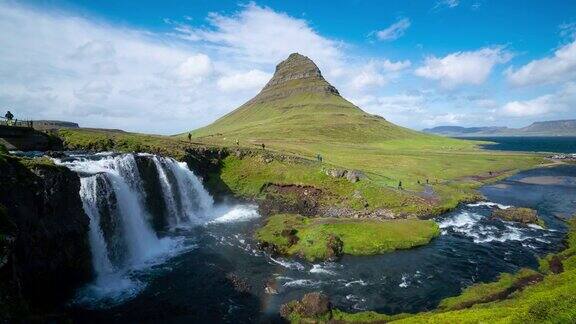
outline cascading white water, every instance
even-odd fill
[[[200,181],[186,165],[184,162],[178,162],[172,159],[168,159],[168,166],[174,175],[176,180],[180,197],[179,201],[181,202],[182,206],[181,210],[188,222],[195,223],[205,222],[212,217],[213,199],[210,195],[204,188]]]
[[[168,218],[166,223],[171,227],[177,227],[205,223],[213,217],[213,199],[203,187],[200,181],[187,166],[172,159],[151,155],[122,154],[122,155],[79,156],[72,160],[56,162],[81,174],[81,185],[80,194],[85,211],[90,219],[89,238],[92,252],[94,269],[97,276],[96,282],[91,288],[98,295],[114,294],[119,290],[134,290],[129,279],[121,276],[135,266],[139,266],[156,257],[170,253],[175,247],[171,238],[160,239],[152,227],[151,221],[152,217],[146,207],[147,195],[144,191],[144,182],[161,187],[162,197],[156,198],[164,200],[166,210],[163,214]],[[156,170],[158,179],[143,179],[136,159],[151,159]]]
[[[100,228],[100,213],[98,209],[97,199],[99,195],[96,179],[98,175],[94,176],[81,178],[81,185],[80,194],[83,204],[84,209],[90,219],[89,238],[93,261],[93,266],[97,276],[101,277],[113,272],[114,269],[108,255],[107,245],[105,241],[104,235]]]

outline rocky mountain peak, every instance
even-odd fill
[[[277,65],[274,75],[258,95],[246,104],[258,103],[285,98],[296,94],[309,93],[339,95],[338,90],[325,80],[318,66],[309,58],[298,53],[291,53],[289,57]]]

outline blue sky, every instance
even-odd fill
[[[346,98],[369,112],[379,114],[398,124],[417,129],[442,125],[492,125],[520,127],[535,121],[576,118],[576,4],[572,1],[511,1],[477,0],[389,1],[265,1],[252,2],[191,0],[139,1],[137,6],[131,1],[0,1],[0,99],[0,107],[9,107],[21,117],[71,120],[90,127],[121,128],[134,131],[171,134],[202,126],[235,108],[256,94],[271,76],[277,63],[293,51],[310,57],[319,65],[328,81],[334,84]]]

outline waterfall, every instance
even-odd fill
[[[203,186],[199,180],[187,166],[185,162],[178,162],[171,158],[155,156],[151,156],[158,173],[165,204],[171,219],[172,226],[178,226],[204,223],[212,218],[213,199]]]
[[[166,231],[155,232],[152,225],[153,217],[164,217],[169,230],[178,227],[207,223],[213,216],[213,199],[203,187],[200,181],[186,165],[173,159],[147,154],[130,154],[112,155],[99,154],[78,156],[55,161],[77,172],[81,177],[81,185],[80,194],[84,209],[90,220],[89,237],[93,259],[93,266],[98,279],[96,285],[103,283],[103,287],[98,287],[99,291],[108,291],[120,282],[110,282],[110,278],[118,278],[117,274],[125,272],[135,266],[139,266],[164,254],[168,254],[173,247],[170,242],[171,238],[162,238]],[[159,216],[157,207],[154,215],[148,204],[158,200],[163,201]]]

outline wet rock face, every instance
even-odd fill
[[[14,229],[12,233],[13,240],[7,258],[0,270],[0,284],[18,288],[13,293],[21,296],[32,308],[47,311],[71,297],[75,289],[92,278],[91,254],[88,240],[89,218],[84,212],[79,194],[80,184],[78,176],[67,168],[40,164],[26,167],[16,159],[8,157],[5,162],[0,162],[0,205],[5,207],[5,220],[11,223]]]
[[[141,177],[143,186],[142,190],[146,206],[150,216],[152,217],[151,222],[156,232],[165,230],[169,224],[165,221],[169,218],[166,214],[166,205],[163,196],[162,187],[159,181],[158,171],[154,162],[151,158],[143,156],[135,156],[135,160]]]
[[[292,53],[288,58],[277,65],[275,73],[273,77],[266,85],[258,95],[246,104],[250,104],[285,98],[292,95],[302,93],[315,93],[339,95],[338,90],[326,81],[323,77],[321,72],[314,62],[307,57],[297,53]]]

